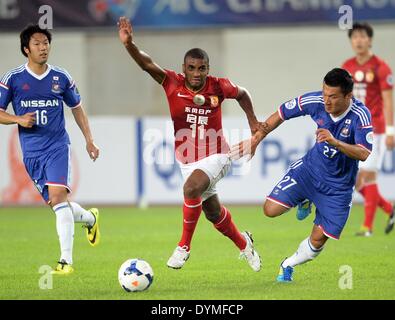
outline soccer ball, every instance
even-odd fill
[[[142,291],[148,289],[152,283],[154,274],[152,269],[150,265],[146,261],[139,259],[129,259],[121,265],[118,274],[118,279],[121,286],[125,291],[130,292]]]

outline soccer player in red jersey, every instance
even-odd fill
[[[394,108],[393,107],[393,76],[390,67],[371,50],[373,34],[373,29],[369,24],[356,22],[348,33],[353,51],[355,52],[356,56],[344,62],[342,68],[346,69],[353,76],[354,82],[354,96],[368,107],[371,113],[374,136],[373,150],[366,162],[360,162],[360,170],[357,178],[356,189],[362,194],[365,199],[365,219],[361,230],[355,234],[363,237],[372,235],[373,223],[377,206],[383,209],[389,217],[385,232],[387,234],[392,231],[394,224],[394,205],[384,198],[380,193],[376,182],[378,170],[381,168],[386,148],[392,150],[395,146]]]
[[[229,210],[220,203],[215,186],[218,181],[225,176],[230,167],[229,147],[222,133],[221,104],[224,99],[236,99],[246,114],[252,133],[257,132],[259,124],[254,113],[250,95],[245,89],[235,85],[227,79],[214,77],[209,75],[209,58],[206,52],[197,48],[189,50],[185,55],[182,75],[170,70],[164,69],[158,65],[144,52],[137,47],[133,40],[133,33],[131,23],[125,17],[121,17],[118,22],[119,32],[119,38],[134,61],[156,81],[163,86],[167,97],[174,126],[176,158],[180,166],[184,182],[183,229],[181,239],[167,263],[168,267],[176,269],[181,269],[189,257],[192,237],[202,210],[208,220],[212,222],[215,228],[224,235],[230,238],[239,249],[241,256],[245,258],[254,271],[260,271],[261,261],[258,253],[254,249],[250,232],[240,232],[232,220]]]

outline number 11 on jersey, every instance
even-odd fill
[[[196,123],[191,125],[190,126],[190,127],[192,131],[192,138],[196,138],[197,131],[200,140],[204,139],[204,132],[205,130],[204,125],[199,125],[198,127]]]

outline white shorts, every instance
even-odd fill
[[[216,186],[217,182],[223,178],[228,172],[231,166],[231,162],[230,157],[226,154],[215,154],[208,157],[193,163],[185,164],[178,162],[180,167],[184,182],[185,182],[192,173],[197,169],[201,170],[206,173],[210,180],[210,185],[202,195],[202,201],[206,200],[217,193]]]
[[[359,169],[369,171],[378,171],[381,169],[384,158],[385,153],[386,151],[386,147],[385,143],[386,135],[384,134],[373,134],[373,145],[371,154],[369,156],[366,161],[360,161],[359,164]]]

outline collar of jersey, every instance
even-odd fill
[[[352,99],[351,98],[350,104],[346,111],[339,116],[338,117],[334,117],[330,114],[329,114],[331,118],[334,122],[338,122],[344,118],[350,111],[352,107],[353,103]]]
[[[36,74],[29,68],[27,63],[26,62],[25,67],[26,71],[32,76],[38,80],[41,80],[47,76],[51,70],[51,65],[47,64],[47,69],[43,74],[39,75]]]
[[[206,77],[206,80],[205,84],[202,88],[197,91],[190,90],[186,85],[184,81],[184,86],[188,92],[193,94],[197,94],[202,91],[207,87],[208,83],[208,79]]]

